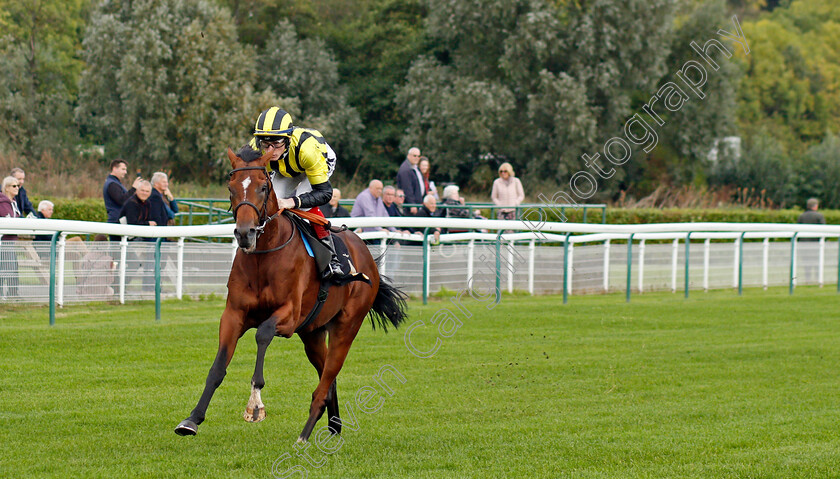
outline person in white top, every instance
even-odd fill
[[[516,207],[520,205],[524,199],[524,191],[520,180],[516,178],[512,166],[506,162],[499,166],[499,177],[493,182],[491,197],[494,204],[498,207],[504,207],[497,210],[497,219],[513,220],[516,219]]]

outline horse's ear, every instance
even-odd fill
[[[231,163],[231,165],[232,169],[236,169],[236,164],[237,160],[242,161],[241,159],[237,157],[230,147],[227,150],[228,157]]]
[[[270,156],[271,158],[271,153],[265,153],[264,155],[259,158],[258,162],[260,166],[266,166],[269,164]]]

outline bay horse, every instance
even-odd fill
[[[319,272],[292,220],[280,210],[266,166],[270,155],[257,158],[258,153],[237,155],[228,148],[231,167],[229,185],[231,205],[235,222],[235,236],[238,246],[229,277],[227,301],[220,320],[218,351],[207,377],[203,393],[189,417],[176,426],[175,432],[180,435],[195,435],[215,391],[222,382],[238,341],[247,329],[256,328],[257,355],[250,396],[244,416],[246,421],[259,422],[265,418],[265,409],[260,393],[265,384],[263,367],[266,350],[275,335],[289,338],[296,333],[303,342],[308,359],[317,371],[320,380],[313,393],[308,418],[297,442],[306,442],[326,407],[331,433],[338,434],[341,430],[336,385],[336,377],[366,316],[370,315],[374,328],[378,325],[386,331],[388,322],[396,328],[406,318],[405,305],[406,295],[379,275],[376,262],[362,240],[349,230],[337,233],[345,243],[356,272],[366,274],[370,282],[354,282],[330,287],[327,299],[318,315],[305,325],[305,319],[316,302],[320,284]],[[325,340],[329,333],[329,347]]]

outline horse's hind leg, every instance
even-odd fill
[[[265,386],[265,381],[263,373],[265,353],[275,334],[276,321],[271,318],[264,321],[258,328],[255,337],[257,345],[257,351],[255,368],[251,383],[252,386],[251,393],[244,415],[244,419],[249,422],[261,422],[265,417],[265,407],[261,399],[261,389]]]
[[[303,341],[307,357],[318,373],[319,378],[321,378],[323,371],[328,349],[325,342],[326,332],[323,328],[313,332],[300,335],[301,340]],[[330,430],[335,434],[341,433],[341,425],[337,395],[336,378],[331,385],[326,399]]]
[[[335,321],[335,325],[330,332],[330,342],[323,371],[318,385],[313,393],[309,417],[297,442],[306,442],[311,434],[316,423],[327,407],[330,390],[335,392],[334,385],[337,376],[342,367],[354,339],[364,318],[364,313],[354,315],[358,318],[354,321],[352,316],[345,310]],[[337,412],[337,398],[333,393],[336,403],[336,414]]]
[[[207,408],[214,393],[223,380],[226,373],[226,369],[234,353],[238,338],[243,334],[241,313],[230,310],[226,308],[222,315],[219,336],[219,348],[215,359],[208,374],[204,390],[196,406],[188,418],[183,421],[176,427],[175,432],[182,436],[196,434],[198,425],[204,421]]]

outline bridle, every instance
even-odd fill
[[[267,224],[280,215],[279,212],[267,217],[266,209],[268,200],[263,201],[262,208],[258,208],[254,203],[244,199],[234,206],[231,204],[233,217],[235,223],[238,209],[243,206],[249,206],[253,208],[258,215],[259,226],[255,227],[257,240],[263,232]],[[266,177],[269,186],[267,195],[274,195],[273,183],[267,169],[263,166],[246,166],[230,170],[229,175],[230,179],[237,172],[247,170],[261,170]],[[296,229],[295,222],[290,220],[292,227],[292,232],[288,240],[278,247],[273,248],[266,250],[259,250],[247,254],[259,254],[273,252],[282,249],[291,242],[295,235]]]

